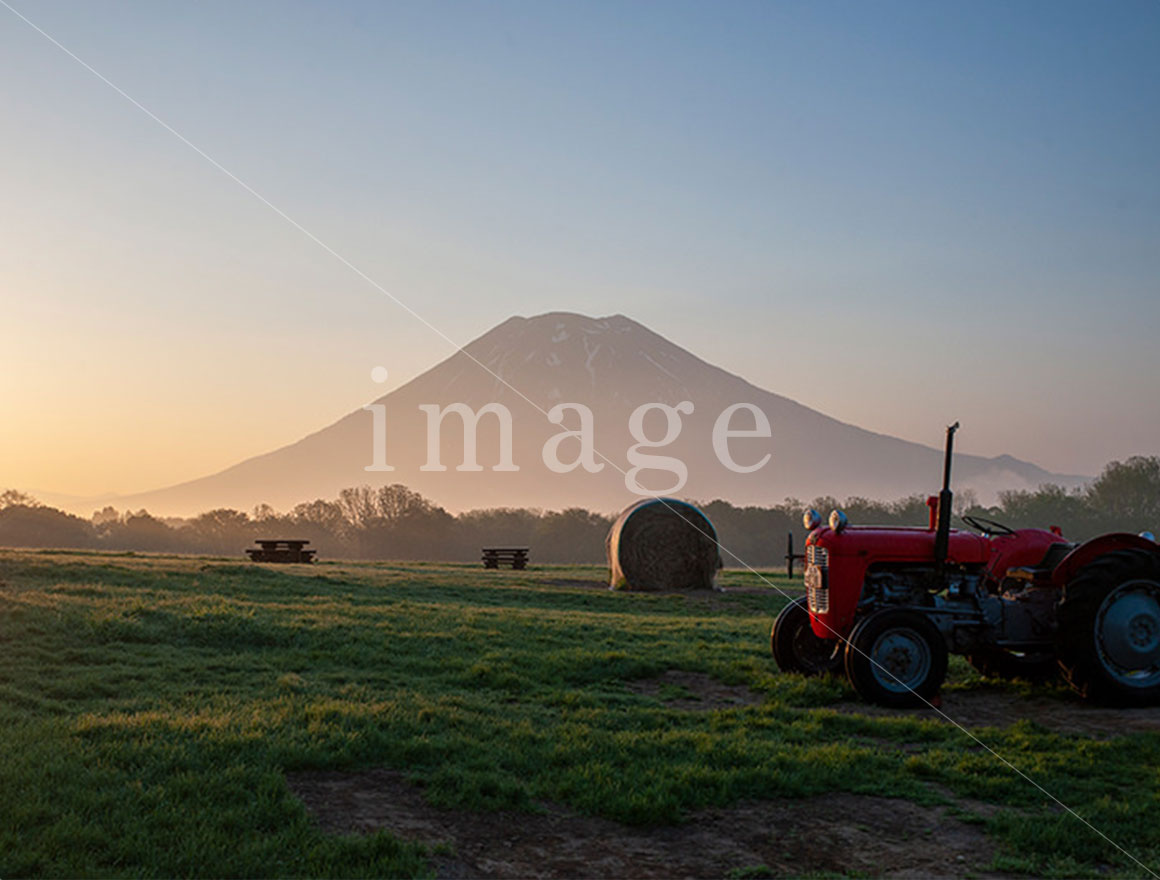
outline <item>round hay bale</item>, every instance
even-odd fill
[[[642,500],[625,509],[612,526],[606,539],[606,549],[611,578],[610,589],[639,591],[713,589],[716,572],[722,567],[716,533],[708,518],[692,504],[668,498],[652,498]]]

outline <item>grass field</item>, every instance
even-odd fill
[[[1031,786],[962,731],[921,714],[860,712],[844,682],[779,675],[768,655],[769,623],[786,600],[752,575],[724,572],[725,595],[614,594],[585,584],[605,577],[598,567],[543,567],[524,572],[486,572],[475,566],[391,563],[264,567],[223,559],[0,550],[0,876],[426,876],[434,872],[432,849],[382,833],[326,835],[288,787],[287,772],[394,768],[422,786],[427,802],[468,814],[501,811],[534,814],[550,804],[637,828],[675,824],[706,808],[846,791],[938,807],[983,830],[996,846],[989,870],[1065,876],[1144,876],[1146,870]],[[1057,729],[1032,718],[973,730],[979,738],[1149,867],[1160,873],[1160,733],[1126,727],[1101,735]],[[761,699],[703,712],[687,708],[698,696],[662,678],[673,669],[748,688]],[[986,682],[955,660],[946,695],[992,694],[1073,708],[1067,693]],[[721,876],[766,876],[768,865],[722,865]]]

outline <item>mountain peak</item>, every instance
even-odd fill
[[[602,386],[612,398],[640,397],[674,403],[688,396],[684,374],[701,362],[677,345],[621,313],[599,318],[561,310],[528,317],[514,316],[468,344],[464,350],[470,359],[483,365],[498,382],[492,391],[501,398],[507,393],[501,386],[509,384],[518,390],[517,396],[530,398],[545,407],[565,399],[583,401]]]
[[[591,335],[607,333],[649,332],[645,326],[621,314],[599,317],[594,317],[578,313],[563,311],[554,311],[528,317],[515,316],[497,326],[495,330],[506,328],[513,329],[517,327],[523,330],[556,335],[561,332],[581,332]]]

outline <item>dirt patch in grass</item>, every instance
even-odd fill
[[[726,685],[705,674],[680,670],[669,670],[658,677],[627,682],[628,689],[634,693],[662,699],[667,707],[689,711],[707,711],[725,708],[732,708],[760,703],[762,696],[743,685]]]
[[[699,878],[794,876],[816,872],[856,873],[894,877],[943,877],[984,876],[993,856],[993,845],[978,827],[954,819],[944,807],[924,808],[906,801],[837,793],[809,799],[759,802],[696,812],[681,826],[634,828],[604,819],[582,816],[549,804],[539,814],[473,813],[437,808],[427,803],[421,790],[395,771],[376,770],[361,773],[315,772],[290,774],[287,782],[324,831],[335,834],[362,834],[380,830],[433,846],[444,845],[450,854],[434,856],[433,867],[440,878],[545,878],[572,877]]]
[[[1142,731],[1160,732],[1160,707],[1128,708],[1110,708],[1083,702],[1078,698],[1025,696],[1015,693],[991,691],[953,691],[942,694],[940,712],[927,707],[903,710],[886,708],[855,702],[841,702],[830,707],[839,712],[877,717],[888,716],[906,716],[960,724],[967,728],[990,727],[1006,727],[1022,720],[1028,720],[1056,732],[1101,738]]]

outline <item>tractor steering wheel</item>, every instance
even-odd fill
[[[1014,530],[1007,526],[989,519],[968,515],[964,515],[960,518],[974,529],[985,534],[990,535],[1003,536],[1016,534]]]

